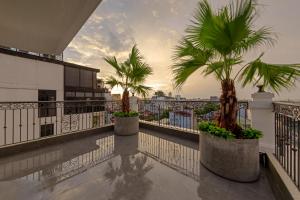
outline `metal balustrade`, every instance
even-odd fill
[[[89,130],[113,124],[113,112],[121,111],[121,101],[90,100],[86,101],[54,101],[20,102],[0,102],[0,147],[27,142],[50,137],[55,137],[60,135]],[[181,101],[139,100],[139,107],[140,121],[150,123],[155,125],[175,128],[198,133],[198,122],[205,120],[213,120],[217,111],[213,110],[218,107],[219,102],[215,101]],[[248,108],[248,102],[239,102],[238,118],[238,122],[242,127],[246,127],[250,126],[250,121],[247,114]]]
[[[299,139],[300,131],[300,104],[292,103],[277,102],[274,103],[275,121],[275,155],[277,159],[290,177],[294,183],[300,191],[300,152],[299,154],[300,148],[300,137]]]
[[[211,121],[217,118],[219,107],[219,101],[201,100],[154,100],[143,100],[139,101],[139,110],[140,120],[146,123],[150,123],[158,126],[174,128],[192,132],[197,133],[199,132],[198,127],[199,122],[204,121]],[[237,121],[240,126],[244,128],[249,127],[251,123],[248,113],[248,101],[241,101],[237,103],[239,104]]]
[[[89,130],[102,127],[113,124],[113,112],[120,110],[120,101],[40,101],[38,102],[0,102],[0,147],[46,138],[60,136],[60,135]]]

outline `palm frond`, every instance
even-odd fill
[[[135,65],[140,64],[144,58],[143,57],[140,53],[139,48],[138,50],[137,45],[134,45],[129,56],[128,61],[130,64]]]
[[[172,67],[172,71],[174,76],[175,86],[175,87],[179,87],[183,85],[190,75],[200,68],[206,65],[208,62],[213,56],[213,52],[209,50],[203,49],[197,47],[191,42],[186,38],[184,38],[176,48],[175,51],[173,58],[175,62],[175,63]]]
[[[239,54],[243,52],[246,52],[252,49],[256,48],[260,46],[272,46],[274,45],[276,41],[275,38],[275,34],[271,32],[271,29],[267,27],[263,27],[256,31],[251,31],[248,36],[249,37],[244,38],[237,46],[235,50],[235,53]]]
[[[134,83],[138,84],[144,82],[148,76],[152,74],[153,72],[152,67],[151,69],[147,63],[140,63],[136,65],[133,65],[132,70],[130,77],[130,80]]]
[[[146,97],[152,89],[153,88],[143,85],[137,85],[133,84],[129,86],[131,90],[135,93],[139,95],[143,95],[141,96]]]
[[[116,73],[119,77],[123,77],[122,71],[123,71],[117,60],[115,56],[112,57],[108,56],[103,58],[105,59],[104,60],[114,68]]]
[[[223,61],[219,61],[217,62],[213,62],[207,65],[207,66],[203,72],[204,76],[211,75],[209,74],[214,74],[217,80],[223,80],[227,77],[224,76],[225,72],[225,63]],[[242,62],[240,57],[238,57],[236,58],[229,59],[225,61],[228,63],[226,64],[231,66],[239,64]]]
[[[105,83],[111,87],[112,88],[116,86],[119,86],[124,87],[124,84],[123,83],[112,76],[110,76],[106,79]]]
[[[199,1],[196,11],[194,15],[194,19],[191,22],[193,23],[186,29],[187,35],[187,39],[192,42],[198,47],[206,47],[209,45],[205,43],[204,38],[204,37],[208,35],[206,34],[209,30],[211,25],[213,25],[213,12],[207,0]]]
[[[250,83],[254,84],[254,85],[262,83],[263,87],[269,87],[278,93],[281,88],[288,88],[294,85],[295,82],[300,75],[300,64],[273,64],[265,63],[261,61],[261,56],[254,61],[249,63],[242,72],[240,76],[240,80],[242,80],[242,85],[245,86]]]
[[[116,86],[120,86],[124,89],[128,89],[130,87],[134,87],[135,85],[139,85],[143,83],[146,79],[148,76],[152,74],[152,68],[145,62],[142,60],[144,59],[140,53],[136,45],[134,45],[129,56],[127,60],[121,63],[118,63],[117,59],[114,57],[105,57],[104,60],[108,63],[115,69],[116,73],[116,74],[122,79],[118,80],[112,76],[111,76],[107,79],[106,83],[112,87]]]

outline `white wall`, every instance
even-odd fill
[[[64,86],[64,69],[63,65],[46,62],[14,56],[3,54],[0,53],[0,101],[38,101],[38,89],[56,90],[57,101],[62,101],[64,96],[63,94]]]
[[[275,124],[273,108],[272,100],[274,96],[274,94],[266,92],[258,92],[253,94],[252,95],[252,101],[249,101],[249,107],[251,114],[251,126],[256,129],[262,131],[263,135],[259,142],[260,144],[260,152],[274,152],[275,146]]]

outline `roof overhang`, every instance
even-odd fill
[[[61,54],[92,13],[97,7],[102,0],[2,0],[0,3],[0,45],[38,53],[51,54],[57,55]]]

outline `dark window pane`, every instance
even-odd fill
[[[88,70],[81,69],[80,72],[80,87],[89,88],[93,88],[93,72]]]
[[[40,128],[40,135],[41,137],[45,137],[49,136],[54,135],[54,124],[47,124],[45,125],[41,125]]]
[[[56,90],[39,90],[38,92],[39,110],[39,117],[45,117],[56,116],[56,103],[54,102],[53,103],[49,102],[42,102],[44,101],[56,101]]]
[[[65,84],[66,86],[79,87],[79,76],[80,70],[78,68],[70,67],[65,66]]]
[[[97,87],[97,73],[95,72],[93,72],[93,89],[96,89]]]

